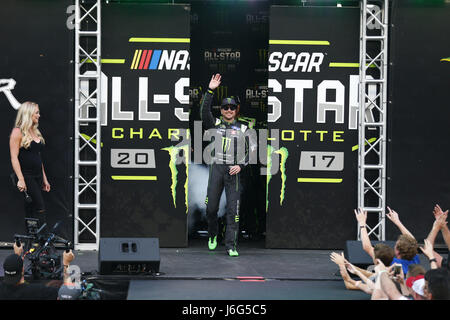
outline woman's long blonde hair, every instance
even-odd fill
[[[45,141],[41,133],[38,128],[38,123],[34,124],[32,120],[32,117],[38,105],[37,103],[27,101],[22,104],[18,110],[15,122],[15,127],[20,128],[22,134],[21,147],[28,148],[33,140],[33,138],[30,132],[33,132],[35,136],[39,137],[43,144]]]

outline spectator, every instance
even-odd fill
[[[389,212],[387,216],[399,229],[402,234],[399,237],[395,245],[394,251],[395,255],[390,265],[397,263],[402,265],[403,273],[407,273],[409,264],[420,264],[420,260],[418,254],[418,244],[414,237],[402,223],[399,218],[397,213],[388,207]],[[367,252],[374,262],[375,265],[377,260],[374,248],[371,243],[367,230],[366,220],[367,222],[367,212],[360,209],[354,210],[361,232],[360,234],[363,248],[365,252]]]
[[[349,290],[361,290],[369,294],[372,294],[373,286],[373,282],[366,277],[366,274],[362,271],[366,271],[355,267],[346,260],[343,253],[339,254],[332,252],[330,256],[332,261],[339,266],[340,273],[344,281],[345,286]],[[347,271],[348,267],[349,271],[359,276],[364,282],[353,280]],[[372,275],[372,273],[368,276]]]
[[[394,280],[398,285],[402,295],[410,299],[419,300],[424,300],[423,294],[424,278],[426,271],[421,265],[411,264],[408,267],[408,273],[404,276],[402,267],[400,269],[400,273],[392,276],[392,280]]]
[[[76,286],[72,284],[69,284],[65,283],[59,288],[58,295],[58,300],[78,300],[81,296],[82,294],[82,290]]]
[[[426,271],[424,267],[422,265],[410,264],[408,267],[408,273],[406,274],[406,278],[412,277],[416,277],[420,275],[425,275]]]
[[[386,215],[398,228],[400,230],[401,234],[398,238],[394,248],[396,257],[395,256],[392,263],[397,263],[402,265],[404,275],[408,273],[408,266],[411,264],[420,264],[420,259],[418,253],[419,246],[416,239],[414,237],[402,223],[399,218],[398,213],[388,207],[387,207],[389,212]]]
[[[449,292],[450,288],[449,281],[450,281],[449,277],[449,273],[447,269],[441,268],[436,269],[432,269],[428,271],[425,276],[424,294],[427,300],[450,300],[450,296]]]
[[[340,255],[334,252],[330,256],[332,261],[336,263],[339,267],[340,273],[344,281],[345,286],[349,290],[361,290],[369,294],[372,294],[374,275],[372,271],[362,269],[355,266],[348,262],[344,257],[343,253]],[[394,257],[394,250],[386,244],[380,243],[373,246],[373,251],[375,259],[379,259],[386,265],[390,265]],[[349,274],[348,274],[347,270],[361,278],[365,282],[357,281],[353,280]]]
[[[408,298],[400,293],[395,284],[391,279],[388,274],[389,269],[387,269],[385,265],[379,260],[375,268],[375,272],[377,275],[376,283],[375,284],[375,288],[372,295],[372,300],[408,300]]]
[[[25,281],[24,274],[24,265],[22,256],[23,250],[23,246],[18,246],[14,243],[14,254],[9,255],[4,261],[3,265],[4,271],[4,276],[3,283],[0,284],[0,300],[56,300],[58,296],[58,292],[59,288],[42,284],[43,283],[29,283]],[[74,259],[74,255],[72,251],[63,253],[64,277],[64,283],[70,283],[70,277],[66,272],[67,269],[70,263]]]
[[[433,212],[435,219],[433,226],[427,238],[433,248],[434,244],[437,234],[441,231],[442,235],[447,246],[448,251],[450,254],[450,232],[447,225],[448,211],[443,212],[439,205],[435,205]],[[428,259],[436,259],[437,267],[442,267],[449,268],[448,259],[448,253],[446,260],[440,255],[437,252],[433,251],[433,256]]]
[[[411,278],[411,277],[407,279],[407,286],[410,286],[412,290],[412,295],[414,299],[421,300],[450,300],[449,289],[450,289],[449,282],[449,271],[443,268],[436,269],[432,269],[426,272],[423,279],[421,275]],[[373,300],[381,300],[373,297],[385,295],[391,300],[408,300],[408,297],[400,293],[395,284],[390,274],[391,270],[387,268],[379,261],[378,265],[375,267],[378,277],[372,296]]]
[[[383,243],[379,243],[374,246],[374,255],[375,259],[379,259],[380,260],[386,265],[391,265],[395,256],[395,252],[393,248],[392,248],[388,245]]]
[[[409,291],[409,295],[415,300],[425,300],[424,294],[424,290],[425,282],[424,275],[419,275],[415,276],[412,276],[406,279],[406,287],[407,287]]]
[[[418,243],[415,238],[414,238],[409,235],[403,234],[399,236],[394,248],[396,257],[394,257],[393,262],[402,265],[403,271],[405,275],[408,270],[408,266],[411,264],[420,264],[420,259],[418,253],[418,247],[419,249]]]

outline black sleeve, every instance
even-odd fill
[[[214,92],[212,90],[208,89],[206,93],[203,96],[200,103],[200,116],[202,120],[206,130],[207,129],[212,128],[215,124],[215,120],[212,113],[211,109],[212,101],[214,96]]]

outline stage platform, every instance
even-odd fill
[[[363,292],[346,290],[336,266],[329,257],[332,250],[265,249],[262,242],[250,242],[241,244],[238,257],[228,257],[222,245],[212,252],[207,249],[206,240],[191,241],[188,248],[160,248],[160,269],[157,275],[98,275],[98,251],[75,251],[75,259],[73,264],[78,265],[86,279],[109,293],[108,298],[120,300],[367,300],[371,298]],[[2,248],[0,255],[2,261],[12,251]],[[426,259],[421,255],[422,262],[427,269]],[[3,270],[1,265],[0,273],[3,278]]]

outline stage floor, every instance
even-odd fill
[[[370,300],[370,296],[360,291],[347,291],[341,281],[287,280],[280,280],[270,279],[253,281],[249,280],[230,279],[214,280],[206,280],[131,280],[129,286],[127,296],[127,300],[210,300],[233,301],[243,300],[252,301],[275,300]]]
[[[216,250],[211,252],[207,248],[206,241],[197,240],[187,248],[160,248],[160,274],[151,279],[143,277],[130,278],[129,284],[126,296],[126,300],[316,300],[366,300],[371,298],[362,292],[346,290],[339,274],[337,266],[329,260],[330,250],[297,250],[265,249],[261,243],[242,243],[239,249],[239,257],[232,258],[227,255],[223,246],[219,246]],[[86,271],[96,269],[97,263],[90,265],[93,261],[91,256],[97,254],[90,252],[84,252],[77,255],[77,259],[87,267]]]
[[[160,273],[152,276],[140,275],[108,276],[98,275],[98,251],[75,251],[76,258],[72,264],[78,265],[86,278],[111,293],[112,299],[151,300],[250,300],[256,299],[265,300],[366,300],[371,298],[360,291],[347,291],[336,266],[329,257],[332,250],[265,249],[262,243],[252,242],[242,243],[239,248],[239,257],[229,257],[222,245],[212,252],[207,249],[206,241],[195,240],[186,248],[160,248]],[[0,253],[1,261],[13,250],[2,249]],[[421,262],[426,263],[426,259],[421,255]],[[0,274],[3,278],[3,269],[0,265]]]

